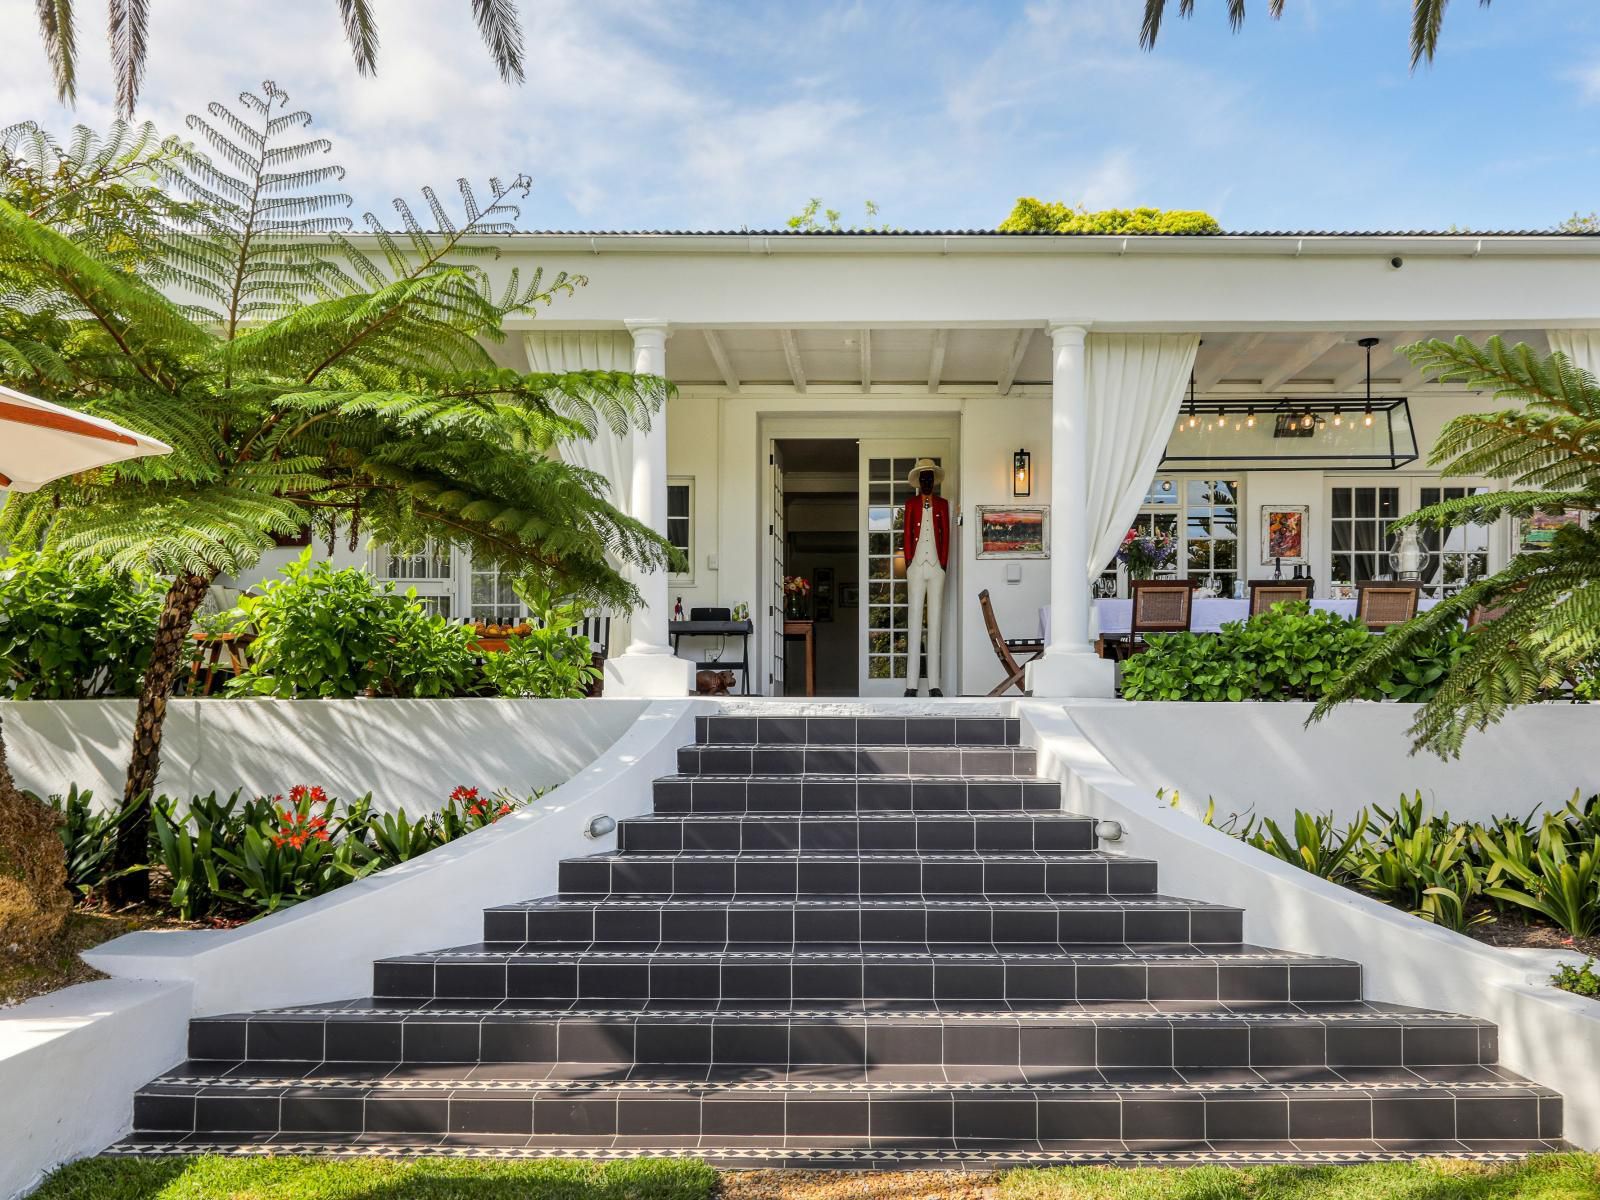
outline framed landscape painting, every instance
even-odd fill
[[[1568,526],[1582,527],[1584,516],[1583,510],[1563,510],[1558,513],[1539,511],[1521,519],[1518,537],[1518,552],[1535,552],[1547,549],[1560,528]]]
[[[1261,509],[1261,561],[1263,565],[1281,561],[1287,563],[1305,563],[1308,559],[1307,530],[1309,507],[1304,505],[1264,505]]]
[[[1049,506],[997,506],[977,505],[976,510],[978,529],[977,558],[1049,558]]]

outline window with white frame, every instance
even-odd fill
[[[1241,594],[1239,541],[1241,488],[1238,479],[1216,479],[1163,475],[1152,480],[1131,529],[1140,533],[1164,532],[1177,539],[1177,553],[1157,578],[1193,578],[1223,597]],[[1127,593],[1125,572],[1115,560],[1104,571],[1094,587],[1096,596],[1109,597]]]
[[[449,619],[454,616],[457,585],[455,570],[455,557],[451,547],[429,541],[415,553],[400,553],[381,545],[374,545],[370,553],[370,570],[379,581],[393,582],[403,590],[409,588],[416,590],[418,600],[431,612]]]
[[[480,565],[471,563],[469,575],[470,591],[467,614],[470,619],[493,624],[515,624],[526,615],[525,607],[511,585],[510,577],[493,564]]]
[[[1398,538],[1388,531],[1395,521],[1423,507],[1488,491],[1487,485],[1449,484],[1400,477],[1380,482],[1355,481],[1334,483],[1329,489],[1330,536],[1329,595],[1348,598],[1355,595],[1357,582],[1392,577],[1390,557]],[[1437,598],[1450,595],[1489,573],[1493,526],[1472,524],[1445,531],[1426,529],[1419,532],[1427,556],[1422,573],[1422,595]]]
[[[694,479],[690,477],[673,477],[668,480],[667,497],[667,518],[666,537],[670,544],[683,555],[685,570],[673,572],[671,578],[680,582],[693,583],[695,565],[694,546]]]

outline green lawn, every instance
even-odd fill
[[[764,1173],[742,1174],[735,1199],[776,1196],[794,1200],[848,1195],[853,1200],[919,1200],[950,1195],[992,1197],[996,1200],[1596,1200],[1600,1195],[1600,1156],[1572,1154],[1494,1165],[1439,1161],[1323,1167],[1139,1169],[1091,1167],[1014,1170],[984,1179],[951,1174],[948,1191],[933,1173],[811,1174],[804,1178]],[[656,1159],[594,1165],[578,1162],[497,1163],[480,1160],[346,1160],[274,1158],[197,1158],[193,1159],[96,1159],[73,1163],[53,1175],[36,1194],[36,1200],[709,1200],[719,1194],[718,1173],[699,1162]]]
[[[1178,1169],[1059,1168],[1015,1170],[999,1178],[997,1200],[1596,1200],[1600,1195],[1600,1155],[1550,1155],[1515,1163],[1477,1164],[1440,1160],[1348,1166],[1272,1166],[1237,1169],[1216,1167]]]
[[[157,1159],[100,1158],[71,1163],[50,1177],[35,1195],[36,1200],[703,1200],[716,1194],[716,1171],[697,1161],[646,1159],[597,1164],[569,1161],[510,1162],[428,1159],[401,1162],[383,1159],[229,1158]]]

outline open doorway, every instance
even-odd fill
[[[857,441],[851,438],[787,438],[776,440],[777,461],[782,463],[783,574],[806,579],[811,587],[804,606],[812,623],[816,696],[856,696],[859,676],[859,478]],[[804,695],[806,675],[804,639],[792,638],[785,640],[783,674],[785,695]]]

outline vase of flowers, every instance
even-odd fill
[[[1178,541],[1173,533],[1159,530],[1143,531],[1130,528],[1117,554],[1117,558],[1124,566],[1130,579],[1151,579],[1175,557]]]
[[[808,615],[808,599],[811,589],[810,580],[804,576],[786,576],[784,580],[785,610],[786,617],[797,620],[806,619]]]

